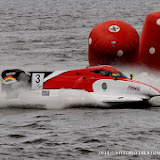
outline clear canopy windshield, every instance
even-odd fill
[[[127,78],[125,75],[120,72],[112,72],[105,70],[93,70],[95,71],[90,71],[96,73],[97,73],[103,76],[115,77],[126,78]]]

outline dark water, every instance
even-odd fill
[[[50,104],[49,110],[38,109],[10,108],[5,108],[1,101],[0,118],[0,159],[5,160],[25,160],[32,159],[51,160],[55,159],[60,160],[64,159],[73,160],[79,159],[82,160],[86,159],[99,160],[107,159],[112,160],[126,159],[135,160],[135,159],[142,160],[159,159],[160,155],[124,155],[108,154],[110,155],[99,154],[100,151],[130,151],[160,151],[160,112],[159,108],[145,109],[126,109],[116,110],[110,109],[106,110],[102,109],[65,108],[66,103],[65,99],[62,95],[57,102]],[[132,1],[122,0],[80,0],[23,0],[0,0],[0,52],[1,56],[0,61],[0,70],[12,68],[19,68],[27,70],[43,70],[68,69],[84,67],[89,64],[87,55],[88,49],[88,35],[94,26],[103,21],[111,19],[119,19],[125,21],[135,27],[140,35],[144,20],[147,14],[153,11],[159,10],[160,6],[159,0],[136,0]],[[159,87],[160,79],[154,79],[144,71],[138,78]]]
[[[158,159],[159,155],[142,155],[138,156],[134,155],[98,155],[99,151],[120,151],[124,150],[139,151],[157,151],[160,147],[159,141],[160,133],[159,127],[160,119],[159,110],[133,110],[129,109],[115,110],[83,109],[41,110],[13,109],[3,109],[0,114],[1,120],[0,124],[1,128],[0,143],[1,148],[0,151],[1,158],[8,159],[74,159],[93,159],[97,160],[106,159],[132,159],[130,160],[139,159]]]

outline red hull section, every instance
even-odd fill
[[[146,86],[150,87],[159,92],[160,91],[151,86],[144,83],[138,81],[132,80],[128,78],[120,72],[112,67],[111,66],[103,65],[102,66],[98,66],[81,69],[69,71],[53,77],[51,77],[43,83],[43,89],[79,89],[84,90],[89,92],[93,92],[93,86],[94,82],[95,82],[102,79],[118,80],[123,81],[133,82],[138,84],[142,84]],[[106,71],[108,72],[103,72]]]
[[[109,20],[111,21],[106,21],[97,25],[91,32],[89,36],[89,50],[88,54],[89,62],[90,66],[100,65],[107,64],[119,63],[119,64],[123,63],[127,63],[129,64],[137,61],[138,56],[139,40],[139,36],[136,30],[130,25],[125,22],[118,20]]]
[[[93,92],[93,90],[92,86],[94,82],[100,79],[104,79],[104,76],[99,74],[95,73],[97,71],[106,70],[110,72],[116,73],[120,73],[119,71],[109,66],[99,66],[95,67],[91,67],[83,69],[76,70],[70,71],[63,73],[62,74],[52,78],[43,83],[43,89],[58,89],[62,88],[81,89],[85,90],[89,92]],[[115,77],[108,77],[108,79],[115,79]]]

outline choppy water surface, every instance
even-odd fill
[[[66,108],[68,101],[70,104],[70,99],[66,99],[61,93],[58,99],[49,104],[49,107],[45,109],[34,109],[30,106],[31,109],[17,108],[6,108],[7,102],[1,103],[0,116],[0,159],[18,160],[35,159],[49,160],[58,159],[74,159],[89,159],[96,160],[109,159],[114,160],[119,159],[142,160],[159,159],[159,155],[118,155],[114,154],[104,155],[98,155],[99,151],[160,151],[160,132],[159,128],[160,120],[160,108],[144,109],[124,109],[118,110],[108,109]],[[159,0],[154,0],[150,1],[144,0],[136,0],[132,1],[122,0],[83,0],[79,1],[75,0],[13,0],[0,0],[0,52],[1,56],[0,61],[0,70],[12,68],[19,68],[27,70],[43,70],[70,69],[84,67],[88,64],[87,51],[88,53],[88,35],[94,26],[103,21],[111,19],[119,19],[125,21],[135,27],[140,35],[144,20],[147,14],[160,8]],[[123,67],[120,69],[128,74],[132,71],[137,73],[136,79],[146,82],[160,89],[160,77],[159,73],[148,72],[142,68],[138,70],[132,68],[128,70]]]

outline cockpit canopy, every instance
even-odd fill
[[[125,75],[120,72],[113,72],[105,70],[92,70],[94,71],[90,71],[101,75],[103,76],[114,77],[124,78],[127,78]]]

